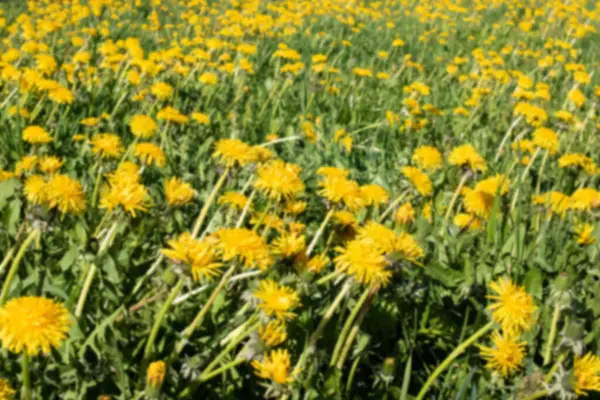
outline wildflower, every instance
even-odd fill
[[[218,79],[217,75],[211,72],[205,72],[200,75],[199,80],[202,84],[209,86],[215,85],[218,83]]]
[[[388,201],[389,197],[387,191],[379,185],[375,184],[370,184],[359,187],[364,201],[367,205],[377,205],[382,204]]]
[[[577,244],[583,246],[587,246],[592,244],[597,240],[594,236],[594,226],[588,223],[583,224],[577,224],[574,229],[577,236]]]
[[[4,170],[0,168],[0,182],[13,178],[15,175],[13,172],[7,171]]]
[[[172,86],[166,83],[162,82],[158,82],[152,86],[150,90],[152,94],[160,100],[164,100],[168,99],[171,95],[173,91],[173,90]]]
[[[498,193],[501,197],[507,193],[509,186],[509,180],[504,174],[498,174],[494,176],[483,180],[478,182],[475,186],[474,190],[483,192],[493,196],[494,196]]]
[[[542,205],[549,208],[549,213],[553,212],[559,214],[563,216],[569,207],[570,203],[570,198],[562,193],[557,191],[552,191],[539,195],[533,196],[532,203],[538,205]]]
[[[162,253],[171,259],[189,265],[193,279],[197,281],[204,279],[210,280],[219,275],[222,263],[216,261],[216,255],[213,243],[206,239],[202,240],[192,238],[189,232],[185,232],[176,239],[167,241],[171,249],[163,249]]]
[[[432,182],[426,174],[422,172],[418,169],[414,167],[407,166],[402,168],[402,172],[411,182],[415,187],[418,193],[424,196],[428,196],[432,194],[433,190]]]
[[[541,126],[546,121],[548,117],[546,112],[541,108],[524,102],[520,102],[515,105],[514,110],[514,114],[524,117],[527,122],[532,126],[537,127]]]
[[[61,213],[65,214],[69,213],[77,215],[84,211],[86,204],[85,194],[80,183],[66,175],[58,174],[52,176],[46,185],[44,196],[50,208],[57,208]]]
[[[420,247],[418,243],[409,233],[403,232],[398,237],[396,241],[394,251],[400,254],[405,258],[410,261],[414,261],[423,257],[424,255],[424,250]]]
[[[46,182],[44,178],[40,175],[31,175],[25,181],[23,189],[27,200],[31,203],[37,205],[44,203],[47,199],[46,192]]]
[[[44,144],[48,143],[52,141],[51,137],[45,129],[39,126],[36,125],[25,128],[22,134],[22,138],[23,140],[32,144]]]
[[[577,153],[568,153],[561,156],[558,162],[560,168],[574,167],[578,167],[584,170],[588,174],[592,175],[598,172],[598,168],[594,162],[591,158],[583,154]]]
[[[175,123],[180,124],[186,124],[189,120],[189,118],[176,109],[172,107],[168,106],[160,110],[157,114],[157,118],[160,120],[164,120]]]
[[[68,89],[63,87],[59,87],[49,91],[48,96],[50,100],[58,104],[72,104],[74,97],[73,93]]]
[[[303,213],[306,208],[307,204],[306,202],[302,201],[288,201],[284,209],[284,212],[288,214],[294,215],[298,215]]]
[[[600,206],[600,192],[594,189],[590,188],[580,188],[575,191],[570,197],[569,205],[569,209],[580,210],[584,210],[588,211],[593,208]]]
[[[131,131],[133,135],[140,138],[145,139],[152,137],[157,129],[157,125],[155,121],[150,117],[146,115],[140,114],[135,114],[129,122],[129,126]]]
[[[151,143],[147,142],[135,144],[134,155],[140,159],[143,162],[148,165],[154,164],[159,167],[164,167],[166,164],[166,158],[161,148]]]
[[[137,168],[134,176],[133,171],[116,171],[113,175],[109,177],[109,184],[104,188],[101,196],[100,207],[112,211],[119,206],[134,217],[137,211],[146,211],[148,206],[147,201],[147,190],[145,186],[138,182]]]
[[[436,170],[441,168],[442,158],[441,154],[435,147],[429,146],[419,146],[414,152],[412,156],[412,160],[421,168],[427,170]]]
[[[373,75],[372,69],[355,67],[352,71],[355,76],[360,77],[372,77]]]
[[[576,89],[571,89],[568,94],[568,98],[577,108],[581,108],[585,103],[586,102],[586,98],[585,96],[580,90]]]
[[[365,204],[359,185],[355,182],[344,177],[336,176],[327,176],[318,183],[323,188],[317,193],[336,205],[342,203],[351,211],[357,211],[363,208]]]
[[[492,311],[492,316],[493,320],[501,325],[503,331],[510,335],[518,335],[522,331],[529,331],[533,324],[533,315],[537,308],[533,303],[533,298],[526,292],[524,288],[515,284],[509,278],[501,278],[490,284],[490,288],[495,294],[486,296],[495,302],[487,307]]]
[[[219,198],[218,203],[221,204],[230,205],[231,207],[235,207],[239,209],[244,209],[248,201],[247,197],[241,193],[237,192],[227,192]]]
[[[333,221],[339,225],[346,227],[351,227],[353,228],[357,226],[357,221],[354,215],[350,212],[345,210],[340,210],[342,211],[336,211],[333,215]]]
[[[15,391],[5,379],[1,378],[0,379],[0,400],[9,400],[13,399],[13,395],[15,394]]]
[[[166,365],[164,361],[161,360],[150,363],[147,369],[147,381],[151,386],[155,387],[159,387],[162,383],[164,379],[166,372]]]
[[[519,342],[513,337],[505,333],[501,335],[499,332],[494,332],[491,336],[493,347],[480,346],[481,355],[487,361],[486,368],[500,373],[502,376],[507,377],[518,370],[523,366],[523,360],[525,352],[525,342]]]
[[[238,256],[240,262],[247,268],[257,267],[263,271],[270,267],[272,263],[269,249],[265,242],[256,232],[242,228],[223,228],[215,232],[215,236],[218,240],[217,247],[224,261],[229,261]]]
[[[489,217],[494,204],[494,195],[481,191],[466,187],[462,189],[463,201],[466,211],[477,216],[485,219]]]
[[[179,206],[184,205],[190,202],[194,196],[196,192],[189,183],[183,182],[180,178],[174,177],[164,181],[165,189],[165,193],[168,204],[172,206]]]
[[[198,112],[193,112],[191,115],[192,119],[193,119],[198,123],[203,125],[207,125],[210,124],[210,117],[206,114]]]
[[[397,238],[395,232],[379,223],[370,220],[366,225],[358,230],[356,239],[370,242],[374,244],[381,253],[391,253],[396,248],[396,240]]]
[[[64,163],[64,161],[57,157],[53,156],[47,156],[42,158],[39,162],[39,166],[41,171],[48,174],[54,174],[57,170],[61,168]]]
[[[0,339],[3,347],[14,353],[25,351],[30,355],[36,355],[41,351],[46,355],[54,348],[58,348],[65,338],[71,324],[67,309],[61,304],[43,297],[24,296],[12,299],[0,308]]]
[[[587,396],[589,391],[600,391],[600,357],[594,355],[589,353],[581,357],[575,357],[574,364],[575,388],[575,393],[579,396]]]
[[[459,213],[454,217],[453,221],[455,225],[462,229],[468,229],[471,231],[476,231],[481,230],[482,225],[480,220],[477,216],[464,213]]]
[[[296,316],[291,310],[300,305],[298,293],[291,288],[286,286],[280,285],[275,281],[271,280],[261,280],[258,289],[254,292],[254,296],[261,301],[258,307],[269,316],[274,315],[278,320],[292,319]]]
[[[121,139],[116,135],[108,133],[101,134],[97,134],[93,136],[90,142],[92,146],[92,153],[97,154],[102,158],[116,158],[120,156],[124,150],[122,146]]]
[[[466,144],[454,148],[450,154],[448,160],[451,165],[459,166],[463,166],[468,165],[474,171],[478,171],[485,172],[487,169],[485,161],[483,157],[476,151],[472,145]]]
[[[554,154],[558,151],[559,147],[559,140],[557,135],[552,129],[542,127],[535,130],[533,134],[533,143],[543,149],[547,150],[550,154]]]
[[[257,166],[257,178],[254,184],[255,188],[261,191],[269,198],[279,201],[283,198],[288,199],[296,196],[304,190],[304,185],[299,175],[301,170],[298,165],[286,163],[281,160],[275,160],[266,164]]]
[[[324,166],[325,167],[321,167],[315,172],[319,175],[323,177],[340,177],[347,178],[349,175],[349,171],[343,168]]]
[[[338,271],[350,274],[359,282],[370,286],[381,285],[386,285],[389,281],[392,275],[391,271],[387,269],[389,263],[374,241],[358,240],[353,240],[347,243],[345,247],[336,247],[336,252],[340,253],[335,259],[335,264]]]
[[[414,221],[415,211],[411,204],[407,202],[399,206],[395,213],[394,217],[395,221],[399,224],[408,224]]]
[[[38,162],[38,157],[34,155],[30,155],[32,156],[25,156],[23,157],[16,163],[15,168],[15,173],[17,176],[21,176],[24,172],[28,172],[34,169],[36,165]]]
[[[280,320],[271,320],[266,325],[262,324],[259,326],[258,331],[260,339],[266,346],[270,347],[274,347],[279,345],[284,342],[287,338],[286,326],[284,322]]]
[[[285,257],[291,257],[297,254],[304,252],[306,245],[305,240],[305,236],[295,233],[284,233],[275,240],[273,244],[273,253],[280,256]]]
[[[318,254],[318,255],[313,256],[308,262],[306,266],[307,270],[317,274],[328,264],[329,264],[330,260],[326,255],[322,254]]]
[[[256,152],[252,150],[252,147],[245,143],[237,139],[220,139],[216,144],[213,158],[217,158],[219,162],[230,168],[231,168],[237,165],[242,166],[256,161],[257,157]]]
[[[281,349],[273,350],[268,354],[265,353],[262,361],[254,360],[251,364],[254,369],[257,376],[264,379],[269,379],[279,384],[286,384],[292,382],[293,378],[290,374],[291,363],[288,351]]]

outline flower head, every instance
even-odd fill
[[[448,160],[451,165],[460,166],[464,166],[468,165],[471,170],[485,172],[487,169],[485,159],[477,152],[473,146],[469,144],[465,144],[454,148],[450,154]]]
[[[480,346],[481,355],[487,362],[486,367],[494,371],[499,372],[502,376],[507,377],[522,367],[526,342],[520,342],[506,333],[501,335],[499,332],[494,332],[491,337],[493,347]]]
[[[61,304],[43,297],[24,296],[10,300],[0,309],[0,339],[3,347],[14,353],[25,351],[31,355],[36,355],[41,351],[46,355],[53,349],[59,347],[66,336],[71,324],[67,309]]]
[[[349,210],[354,212],[362,209],[365,205],[364,197],[360,187],[357,182],[347,179],[346,177],[334,175],[328,175],[321,180],[319,184],[322,188],[318,193],[332,203],[337,204],[343,203]]]
[[[254,186],[270,198],[279,201],[282,199],[289,199],[295,197],[304,190],[304,185],[299,175],[302,169],[297,165],[286,163],[281,160],[275,160],[266,164],[257,166],[257,178]]]
[[[225,192],[219,199],[217,203],[231,206],[237,208],[241,210],[244,209],[249,199],[243,194],[239,192]]]
[[[587,246],[593,244],[596,240],[594,233],[595,228],[592,224],[586,223],[579,223],[574,228],[577,240],[577,244],[583,246]]]
[[[205,278],[210,280],[219,275],[222,263],[217,262],[214,244],[208,239],[194,239],[189,232],[185,232],[177,238],[167,241],[171,249],[162,249],[162,253],[173,261],[184,263],[190,266],[192,277],[196,280],[201,280]]]
[[[115,158],[120,156],[123,151],[123,147],[120,138],[116,135],[108,133],[94,135],[90,142],[92,146],[92,153],[97,154],[102,158]]]
[[[24,184],[23,190],[25,194],[26,199],[31,203],[37,205],[41,204],[46,202],[47,198],[46,193],[46,186],[47,184],[44,178],[40,175],[30,175],[26,180]]]
[[[442,167],[442,156],[440,152],[435,147],[429,146],[419,146],[414,152],[412,156],[412,160],[421,168],[427,170],[436,170]]]
[[[276,281],[270,280],[262,280],[259,284],[258,289],[254,292],[254,296],[261,301],[259,308],[269,316],[274,315],[280,320],[287,319],[291,319],[295,317],[295,315],[291,310],[300,305],[299,297],[297,292],[291,288],[277,283]]]
[[[370,205],[377,205],[382,204],[388,201],[389,196],[386,190],[382,187],[376,184],[369,184],[359,187],[362,194],[365,204]]]
[[[122,168],[120,168],[109,176],[109,181],[107,186],[103,190],[100,203],[100,208],[104,208],[111,211],[120,206],[127,212],[135,217],[137,211],[146,211],[148,206],[147,201],[147,190],[145,186],[138,182],[137,165],[135,175],[130,171],[118,171]]]
[[[39,162],[39,166],[41,171],[48,174],[54,174],[57,170],[61,168],[64,163],[64,161],[59,158],[55,156],[44,156]]]
[[[40,126],[35,125],[25,128],[22,134],[22,138],[23,140],[32,144],[43,144],[51,142],[52,138],[45,129]]]
[[[535,145],[547,151],[551,154],[555,154],[559,149],[559,139],[557,134],[552,129],[541,127],[534,131],[533,136],[533,141]]]
[[[237,256],[246,268],[257,267],[264,271],[271,266],[272,261],[269,249],[264,240],[256,232],[242,228],[223,228],[215,232],[214,236],[218,239],[217,248],[224,261],[230,261]]]
[[[2,378],[0,378],[0,400],[12,400],[15,393],[15,390],[10,386],[9,382]]]
[[[166,158],[161,148],[151,143],[145,142],[147,143],[139,143],[135,145],[134,154],[137,157],[143,162],[148,165],[154,164],[159,167],[164,167],[166,163]]]
[[[305,240],[305,236],[298,233],[282,233],[273,243],[273,253],[280,256],[285,257],[291,257],[298,254],[304,252],[306,245]]]
[[[130,119],[129,126],[131,131],[133,135],[140,138],[145,139],[152,137],[157,129],[157,125],[155,121],[150,117],[146,115],[140,114],[136,114]]]
[[[395,221],[400,224],[408,224],[414,221],[415,215],[415,211],[410,203],[405,203],[400,205],[396,211],[394,217]]]
[[[196,192],[189,183],[183,182],[180,178],[174,177],[169,179],[164,182],[166,199],[168,204],[172,206],[181,206],[186,204],[190,202],[194,196]]]
[[[293,378],[290,373],[291,363],[288,351],[285,349],[276,349],[278,350],[273,350],[268,354],[265,353],[262,361],[254,360],[251,364],[254,369],[257,376],[264,379],[269,379],[279,384],[286,384],[292,382]]]
[[[81,185],[79,182],[65,175],[59,174],[55,174],[50,179],[46,185],[45,190],[46,201],[50,208],[57,208],[62,214],[79,214],[84,211],[86,204],[85,194]]]
[[[518,335],[522,331],[529,331],[533,323],[533,315],[537,308],[534,304],[532,296],[527,293],[524,288],[517,285],[507,278],[501,278],[490,284],[490,288],[495,294],[486,296],[495,302],[488,306],[492,313],[493,320],[501,325],[503,331],[508,334],[513,335]]]
[[[274,347],[279,345],[285,341],[287,337],[286,327],[284,322],[281,320],[271,320],[265,325],[263,324],[259,326],[258,330],[259,336],[261,340],[266,346],[270,347]]]
[[[250,163],[257,161],[257,155],[251,146],[237,139],[220,139],[215,146],[215,151],[213,155],[220,163],[230,168],[237,165],[244,166]]]
[[[433,190],[433,186],[431,181],[429,177],[424,173],[418,169],[414,167],[407,166],[402,168],[402,172],[411,182],[415,187],[418,193],[423,196],[428,196],[432,194]]]
[[[334,250],[340,254],[335,259],[336,268],[340,271],[352,275],[357,281],[370,286],[381,285],[386,285],[389,281],[392,275],[391,271],[387,268],[389,264],[386,258],[382,253],[377,245],[374,241],[364,240],[353,240],[347,243],[345,247],[338,247]]]
[[[588,391],[600,391],[600,357],[589,353],[581,357],[576,357],[574,361],[575,389],[575,393],[580,396],[586,396]]]
[[[147,381],[151,386],[157,387],[161,385],[164,379],[166,372],[166,363],[162,360],[151,362],[147,369]]]

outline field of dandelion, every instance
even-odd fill
[[[0,3],[0,400],[13,399],[402,399],[566,399],[598,395],[600,388],[599,208],[600,94],[600,4],[582,0],[394,0],[372,1],[340,0],[185,0],[31,0]]]

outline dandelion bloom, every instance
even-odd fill
[[[285,257],[290,257],[304,252],[306,245],[305,240],[305,236],[297,233],[282,233],[273,243],[273,253],[280,256]]]
[[[287,349],[276,349],[278,350],[273,350],[268,354],[265,353],[262,361],[254,360],[251,364],[254,369],[257,376],[264,379],[269,379],[279,384],[286,384],[292,382],[293,378],[290,373],[291,363]]]
[[[569,167],[580,168],[590,175],[598,173],[599,169],[591,158],[583,154],[579,153],[569,153],[559,157],[558,164],[560,168],[567,168]]]
[[[58,348],[66,336],[71,324],[67,309],[61,304],[49,299],[42,297],[25,296],[9,300],[0,310],[0,339],[3,347],[14,353],[25,351],[30,355],[35,355],[41,352],[48,355],[52,348]]]
[[[74,96],[72,92],[68,89],[63,87],[58,87],[53,89],[48,92],[48,96],[50,100],[58,104],[70,104],[74,101]]]
[[[374,221],[368,221],[365,226],[360,228],[357,233],[356,239],[370,242],[382,253],[392,253],[395,249],[397,237],[395,232],[381,224]]]
[[[331,260],[325,255],[323,254],[317,254],[310,259],[306,265],[306,269],[316,274],[320,273],[320,272],[326,265],[330,263]]]
[[[189,183],[183,182],[180,178],[174,177],[164,181],[166,199],[168,204],[172,206],[181,206],[186,204],[190,202],[194,196],[196,192]]]
[[[459,166],[463,166],[467,165],[474,171],[478,171],[485,172],[487,169],[485,159],[477,152],[473,146],[469,144],[465,144],[454,148],[449,155],[448,160],[451,165]]]
[[[150,117],[146,115],[141,114],[137,114],[132,117],[129,123],[130,130],[134,136],[145,139],[152,137],[157,129],[157,125],[155,121]]]
[[[193,112],[191,115],[192,119],[196,121],[198,123],[203,125],[207,125],[210,124],[210,118],[207,114],[198,112]]]
[[[152,94],[160,100],[164,100],[168,99],[171,95],[173,91],[173,87],[170,85],[166,83],[162,82],[158,82],[152,86],[150,90]]]
[[[322,187],[318,194],[328,200],[332,203],[337,204],[343,203],[349,210],[354,212],[363,208],[365,204],[364,198],[359,185],[354,181],[341,176],[333,175],[328,175],[318,183]]]
[[[97,154],[102,158],[116,158],[120,156],[124,150],[122,146],[121,139],[116,135],[108,133],[101,134],[97,134],[93,136],[90,142],[92,146],[92,153]]]
[[[277,346],[281,344],[287,339],[287,335],[285,323],[281,320],[272,320],[265,324],[261,324],[258,329],[259,337],[264,344],[269,347],[273,347]]]
[[[517,339],[506,334],[501,334],[495,331],[491,336],[493,347],[480,346],[480,354],[487,361],[486,368],[500,373],[502,376],[507,377],[518,370],[523,366],[523,360],[525,352],[525,347],[526,343],[517,341]]]
[[[218,241],[217,247],[224,261],[229,261],[236,257],[238,257],[243,265],[248,268],[257,267],[262,270],[265,270],[271,266],[272,261],[269,249],[263,238],[253,231],[242,228],[222,228],[214,233]]]
[[[147,190],[145,186],[137,181],[137,175],[135,180],[130,179],[135,176],[117,172],[118,173],[109,178],[109,184],[103,188],[100,203],[100,207],[111,211],[120,206],[135,218],[137,211],[146,211],[148,206],[147,197]]]
[[[402,172],[411,182],[414,186],[418,193],[423,196],[428,196],[432,194],[433,190],[433,186],[431,181],[429,177],[424,173],[418,169],[414,167],[407,166],[402,168]]]
[[[494,196],[489,194],[489,193],[465,187],[462,190],[463,201],[464,207],[468,213],[473,214],[479,217],[486,219],[490,216],[494,203]]]
[[[230,207],[234,207],[240,209],[240,210],[244,209],[249,199],[243,194],[239,192],[231,192],[231,191],[223,194],[218,200],[218,204],[229,205]]]
[[[258,307],[265,313],[270,316],[273,315],[279,320],[288,319],[292,319],[295,317],[295,313],[291,312],[292,309],[300,305],[298,293],[292,288],[279,284],[275,281],[271,280],[262,280],[259,284],[258,289],[254,292],[254,296],[261,301]]]
[[[581,108],[585,103],[586,102],[586,98],[584,94],[578,89],[571,89],[568,94],[568,98],[577,108]]]
[[[575,357],[574,364],[575,388],[575,393],[579,396],[586,396],[588,391],[600,391],[600,357],[589,353],[581,357]]]
[[[157,117],[159,120],[163,120],[180,124],[186,124],[189,120],[189,118],[176,109],[170,106],[162,109],[157,113]]]
[[[345,247],[338,247],[334,250],[340,254],[334,259],[336,267],[339,271],[350,274],[359,282],[370,286],[381,285],[386,285],[390,280],[392,272],[386,268],[389,264],[386,258],[381,252],[378,246],[373,241],[357,240],[353,240],[347,243]]]
[[[471,231],[476,231],[481,230],[482,225],[480,220],[477,216],[469,214],[463,213],[459,213],[454,217],[453,222],[455,225],[462,229],[468,229]]]
[[[151,363],[147,369],[147,381],[151,386],[157,387],[161,385],[164,379],[166,372],[166,365],[164,361],[160,360]]]
[[[434,147],[430,146],[419,146],[414,152],[412,156],[412,160],[421,168],[427,170],[436,170],[442,167],[442,156],[440,152]]]
[[[493,320],[501,325],[503,331],[508,334],[513,335],[518,335],[522,331],[529,331],[533,324],[533,315],[537,308],[534,304],[532,296],[527,293],[524,288],[515,284],[509,278],[501,278],[490,284],[490,288],[495,294],[486,296],[495,302],[488,306],[492,313]]]
[[[17,176],[21,176],[24,172],[28,172],[34,169],[38,162],[38,157],[34,155],[30,155],[32,156],[25,156],[23,157],[16,163],[15,168],[15,173]]]
[[[580,188],[575,191],[570,197],[569,205],[569,209],[580,210],[584,210],[588,211],[592,209],[600,206],[600,192],[594,189],[590,188]]]
[[[80,183],[66,175],[57,174],[52,176],[46,185],[45,192],[46,200],[50,208],[57,208],[62,214],[79,214],[84,211],[86,204],[85,194]]]
[[[358,223],[354,214],[350,212],[345,210],[340,210],[342,211],[336,211],[333,215],[333,219],[336,224],[346,227],[356,227]]]
[[[281,160],[275,160],[266,164],[257,166],[257,178],[254,185],[257,189],[261,191],[269,198],[279,201],[283,198],[288,199],[296,196],[304,190],[304,185],[300,177],[301,168],[295,164],[286,163]]]
[[[501,196],[505,195],[508,190],[510,182],[506,176],[502,174],[498,174],[494,176],[480,181],[475,185],[474,190],[486,193],[490,195],[495,196],[497,193]]]
[[[148,165],[154,164],[159,167],[164,167],[166,164],[166,158],[161,148],[151,143],[146,142],[142,143],[135,144],[134,155],[137,157],[143,162]]]
[[[379,185],[375,184],[368,184],[360,187],[361,194],[364,201],[367,205],[377,205],[382,204],[387,202],[389,198],[388,192],[384,188]]]
[[[405,203],[400,205],[396,211],[394,217],[395,221],[400,224],[408,224],[414,221],[415,215],[415,211],[410,203]]]
[[[0,378],[0,400],[12,400],[15,393],[15,390],[10,386],[9,382],[2,378]]]
[[[409,234],[403,231],[398,237],[396,241],[394,251],[404,256],[407,260],[414,261],[424,256],[424,251],[415,239]]]
[[[548,213],[551,214],[552,212],[559,214],[563,216],[568,209],[570,204],[570,200],[569,196],[557,191],[553,191],[538,195],[532,196],[532,203],[536,205],[540,205],[548,207]]]
[[[213,158],[215,158],[224,165],[230,168],[236,166],[236,165],[243,166],[253,162],[257,161],[257,155],[251,146],[237,139],[220,139],[215,146],[215,151],[213,154]]]
[[[162,249],[161,252],[166,256],[172,260],[189,265],[191,269],[191,273],[194,280],[201,280],[205,278],[210,280],[219,275],[222,263],[218,262],[215,251],[214,244],[207,239],[194,239],[189,232],[185,232],[175,239],[167,241],[171,249]]]
[[[52,141],[51,137],[45,129],[40,126],[34,125],[35,126],[30,126],[24,129],[22,136],[23,140],[32,144],[44,144],[48,143]]]
[[[595,228],[592,224],[586,223],[582,223],[576,225],[574,229],[576,236],[578,245],[585,246],[593,244],[596,240],[594,233]]]
[[[557,134],[551,129],[542,127],[535,130],[533,134],[533,141],[535,145],[541,148],[547,150],[551,154],[555,154],[559,149],[559,139]]]
[[[61,168],[64,163],[64,161],[57,157],[53,156],[44,156],[39,162],[39,166],[41,171],[48,174],[54,174],[57,170]]]
[[[46,192],[46,182],[44,178],[40,175],[30,175],[25,181],[23,189],[26,199],[31,203],[37,205],[44,203],[47,199]]]
[[[297,215],[301,214],[305,211],[307,204],[306,202],[302,201],[290,201],[285,204],[284,212],[293,215]]]

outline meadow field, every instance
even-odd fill
[[[600,166],[600,2],[575,0],[32,0],[0,2],[0,400],[263,399],[515,400],[594,398],[600,395]]]

